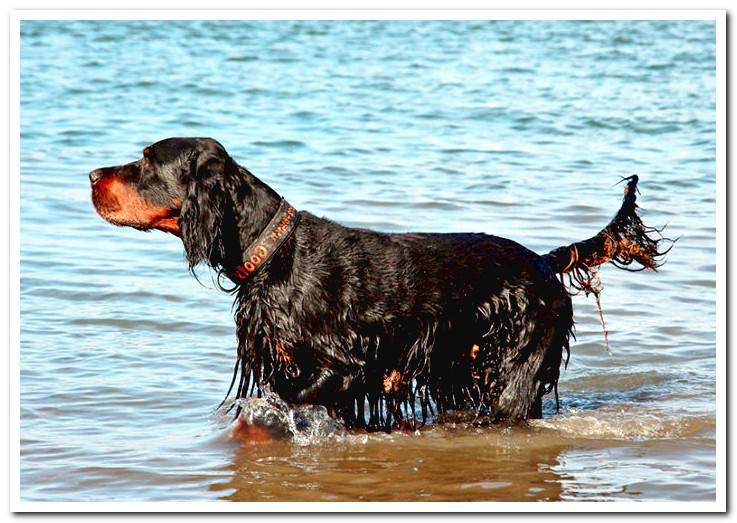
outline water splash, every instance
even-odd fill
[[[312,405],[289,405],[273,392],[267,392],[260,398],[241,398],[234,403],[242,409],[237,422],[267,430],[275,439],[291,440],[294,444],[302,446],[323,443],[327,441],[344,438],[347,433],[344,426],[338,421],[332,418],[324,406]]]

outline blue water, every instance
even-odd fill
[[[515,500],[552,499],[711,500],[715,495],[716,130],[715,27],[711,22],[667,21],[532,22],[120,21],[22,21],[21,30],[21,493],[24,500]],[[668,235],[681,238],[660,272],[630,274],[608,267],[602,270],[604,308],[612,354],[607,355],[593,300],[575,297],[577,332],[570,365],[561,378],[561,414],[546,404],[546,419],[526,427],[484,429],[434,427],[417,434],[350,436],[338,441],[242,448],[228,440],[227,420],[213,411],[227,388],[236,348],[230,297],[213,289],[203,268],[201,286],[187,272],[179,240],[169,235],[116,228],[102,221],[92,209],[87,172],[96,167],[132,162],[144,146],[168,136],[211,136],[223,143],[233,157],[299,207],[349,225],[392,231],[481,231],[509,237],[539,252],[591,236],[610,220],[621,199],[620,175],[640,174],[642,214],[649,225],[669,224]]]

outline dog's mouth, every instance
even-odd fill
[[[115,225],[131,227],[140,230],[158,229],[179,236],[179,218],[181,210],[181,202],[176,198],[172,198],[172,208],[151,203],[144,198],[128,183],[113,175],[104,177],[92,183],[92,201],[96,211],[103,219]]]

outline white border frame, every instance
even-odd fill
[[[219,10],[18,10],[10,12],[9,25],[9,148],[9,246],[8,283],[9,383],[9,464],[10,510],[16,512],[359,512],[584,512],[726,512],[726,394],[727,308],[726,179],[726,10],[720,10],[595,10],[460,10],[234,10]],[[467,19],[574,20],[586,19],[627,20],[712,20],[716,22],[717,153],[717,348],[716,361],[717,391],[716,500],[712,502],[562,502],[554,503],[522,502],[371,502],[358,504],[338,502],[75,502],[33,502],[20,500],[20,370],[19,366],[20,286],[20,67],[20,21],[25,20],[71,20],[75,19],[161,19],[236,19],[275,20],[298,19],[312,20],[421,19],[463,20]]]

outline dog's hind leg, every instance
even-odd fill
[[[540,322],[524,345],[507,353],[502,363],[500,379],[502,387],[499,395],[492,399],[494,416],[498,419],[516,419],[539,418],[542,414],[542,396],[549,390],[550,382],[557,383],[563,348],[557,339],[556,326]]]
[[[542,418],[542,394],[535,399],[530,409],[528,417],[531,419],[538,419]]]

